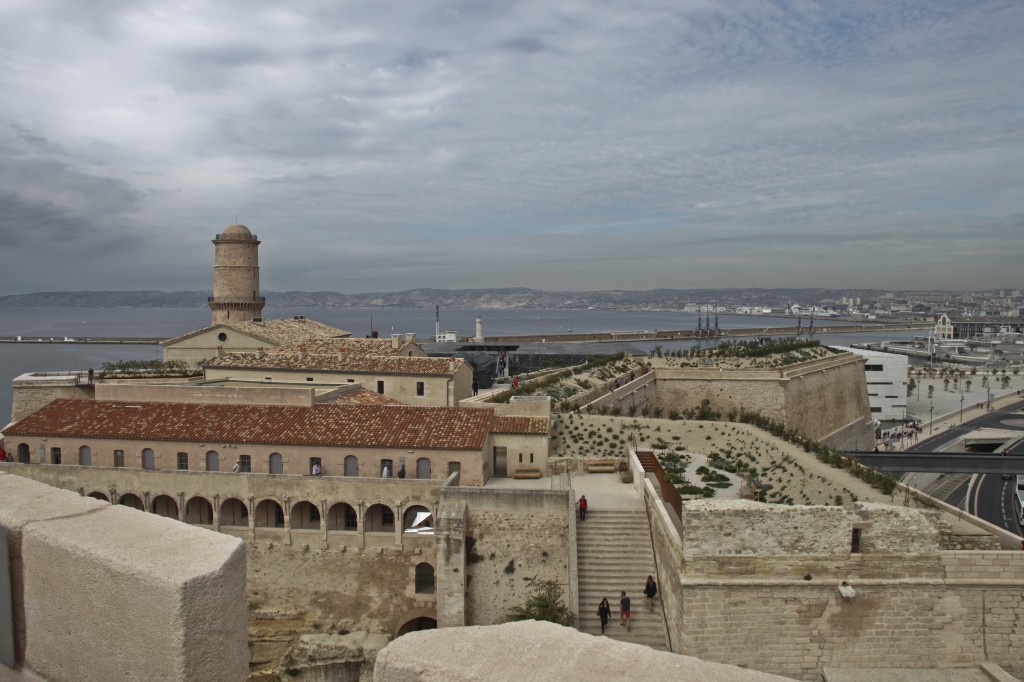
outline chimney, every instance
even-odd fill
[[[392,336],[391,341],[391,347],[393,350],[397,350],[400,346],[400,341],[398,337],[396,336]]]
[[[307,349],[305,345],[300,345],[298,349],[299,358],[304,360],[307,356]]]
[[[224,351],[223,346],[218,345],[216,349],[217,353],[217,357],[220,357],[224,355]]]
[[[257,357],[261,359],[265,357],[265,350],[262,346],[257,348]]]
[[[339,361],[343,363],[347,361],[347,353],[345,347],[339,347],[338,352],[338,357]]]
[[[453,358],[449,362],[449,371],[453,373],[456,371],[458,364],[458,360]]]

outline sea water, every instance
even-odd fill
[[[171,338],[210,325],[210,310],[203,308],[0,308],[0,336],[21,336],[27,339],[56,339],[88,337],[138,337]],[[698,328],[698,314],[673,311],[627,311],[583,309],[442,309],[440,319],[441,332],[453,330],[460,337],[474,336],[476,318],[482,318],[485,337],[523,334],[560,334],[570,332],[685,330]],[[84,371],[122,360],[149,360],[162,358],[161,345],[45,343],[0,343],[0,424],[6,423],[11,413],[11,381],[21,374],[37,371]],[[349,331],[356,337],[367,336],[372,329],[384,337],[397,333],[414,333],[422,341],[432,340],[436,326],[433,307],[417,308],[297,308],[265,309],[267,319],[302,316]],[[647,354],[660,345],[664,350],[687,349],[696,344],[694,340],[613,343],[596,345],[599,354],[619,352]],[[795,319],[719,314],[719,329],[794,326]],[[821,334],[814,337],[831,346],[911,337],[913,333],[879,333]],[[581,352],[577,344],[532,344],[548,352]],[[849,324],[830,320],[816,320],[817,327]]]

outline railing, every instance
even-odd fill
[[[255,303],[265,304],[266,300],[266,297],[260,297],[247,301],[242,301],[232,298],[210,296],[208,299],[208,304],[225,305],[251,305]]]

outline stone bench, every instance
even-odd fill
[[[597,461],[588,462],[587,467],[588,473],[615,473],[618,469],[616,460],[595,460]]]
[[[535,467],[521,467],[516,469],[512,477],[515,479],[538,479],[542,477],[542,473],[540,469]]]

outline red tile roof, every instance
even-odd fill
[[[416,376],[431,375],[447,376],[452,374],[450,359],[430,357],[378,356],[369,355],[356,357],[346,354],[343,358],[339,353],[318,355],[298,352],[267,352],[261,356],[254,353],[229,353],[206,362],[203,367],[212,368],[310,371],[314,370],[360,374],[389,375],[412,375]],[[461,359],[455,359],[456,367],[466,362]]]
[[[227,328],[266,342],[271,346],[277,346],[308,341],[315,339],[330,339],[338,341],[350,336],[350,332],[309,319],[297,317],[280,319],[264,319],[260,322],[250,321],[237,321],[225,322],[202,328],[162,342],[161,345],[167,346],[217,328]]]
[[[336,404],[357,404],[385,406],[400,405],[405,405],[406,403],[376,392],[365,389],[359,389],[352,391],[346,392],[332,402]]]
[[[411,448],[446,450],[483,450],[494,415],[490,410],[463,408],[392,406],[335,403],[305,407],[262,405],[233,405],[75,400],[62,399],[54,401],[4,431],[8,437],[66,437],[153,441],[238,443],[304,446]]]
[[[548,419],[541,417],[503,416],[496,416],[492,424],[491,429],[492,433],[509,434],[523,434],[546,435],[549,431],[549,423]]]

